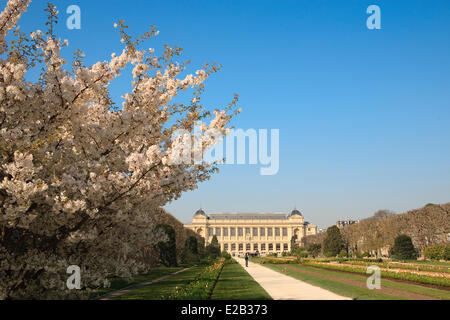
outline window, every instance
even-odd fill
[[[251,250],[251,248],[250,244],[246,244],[246,250],[249,251]]]
[[[288,251],[288,244],[286,243],[283,244],[283,249],[284,251]]]
[[[266,250],[266,244],[262,243],[264,244],[261,244],[261,249],[262,251]]]
[[[234,251],[236,250],[236,244],[232,243],[234,244],[231,244],[231,250]]]
[[[208,228],[208,236],[213,236],[213,228]]]
[[[275,236],[280,236],[280,228],[276,227],[275,230]]]
[[[224,250],[227,251],[228,249],[228,244],[224,244]]]
[[[253,236],[258,236],[258,228],[253,228],[252,233]]]
[[[258,251],[258,244],[254,244],[254,248],[253,249],[254,251]]]
[[[287,236],[288,235],[287,228],[282,228],[282,236]]]
[[[242,251],[243,249],[243,244],[239,244],[239,250]]]
[[[267,235],[271,237],[273,234],[273,229],[272,228],[268,228],[267,231]]]
[[[261,226],[260,231],[260,236],[265,236],[265,228],[262,228]]]
[[[228,228],[223,228],[223,236],[228,236]]]
[[[238,236],[243,236],[243,228],[238,228]]]
[[[221,234],[221,228],[217,227],[216,229],[215,227],[215,232],[216,236],[220,236]]]
[[[231,236],[234,236],[232,237],[236,236],[236,229],[234,228],[230,228],[230,232]]]
[[[276,244],[276,251],[280,251],[281,247],[280,244]]]
[[[245,229],[245,235],[250,234],[250,229],[251,228],[247,227]]]
[[[268,246],[269,251],[272,251],[273,249],[273,244],[270,243]]]

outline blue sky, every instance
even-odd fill
[[[85,51],[88,63],[103,60],[122,48],[112,23],[124,18],[135,34],[147,31],[149,25],[156,25],[161,34],[147,45],[159,49],[164,43],[183,47],[185,57],[191,59],[193,67],[199,67],[205,62],[219,62],[224,68],[207,81],[207,92],[203,101],[213,109],[224,105],[231,100],[234,93],[238,93],[243,111],[233,123],[237,128],[280,129],[280,169],[276,176],[261,176],[257,165],[223,165],[219,174],[193,192],[186,193],[166,208],[183,222],[189,222],[194,211],[202,206],[206,212],[288,212],[296,205],[310,222],[325,228],[339,219],[368,217],[380,208],[401,212],[428,204],[450,202],[450,1],[374,1],[352,0],[330,1],[205,1],[150,1],[146,0],[74,1],[60,0],[54,2],[60,11],[61,21],[57,29],[59,37],[70,40],[69,53],[78,48]],[[35,1],[19,23],[24,30],[44,29],[43,13],[44,1]],[[66,9],[71,4],[80,5],[83,24],[81,30],[69,30],[65,27]],[[366,26],[366,9],[371,3],[381,7],[381,30],[369,30]],[[128,78],[124,77],[110,87],[116,100],[129,89]]]

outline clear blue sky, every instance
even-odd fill
[[[160,48],[163,43],[181,46],[194,67],[214,60],[223,65],[223,70],[208,81],[205,102],[213,108],[227,103],[238,92],[243,111],[234,122],[235,127],[244,128],[280,128],[280,170],[276,176],[259,176],[259,166],[222,166],[220,173],[201,185],[198,190],[184,194],[180,199],[168,205],[167,209],[183,222],[190,222],[193,212],[201,205],[207,212],[289,212],[295,204],[310,222],[325,228],[339,219],[368,217],[379,209],[390,209],[399,212],[423,206],[429,202],[442,203],[450,200],[450,0],[367,1],[362,0],[320,1],[243,1],[156,1],[152,0],[102,1],[74,1],[60,0],[55,2],[61,14],[61,22],[57,29],[59,35],[70,42],[69,52],[79,47],[86,53],[89,62],[105,59],[122,48],[112,24],[119,19],[125,19],[136,33],[146,32],[149,25],[156,25],[161,32],[156,40],[148,42],[148,47]],[[43,2],[34,0],[30,9],[20,22],[24,30],[43,28]],[[82,11],[82,30],[69,30],[65,27],[66,9],[69,4],[78,4]],[[375,3],[381,7],[382,30],[366,29],[366,7]],[[127,91],[129,79],[125,77],[111,87],[116,98]]]

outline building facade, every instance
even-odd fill
[[[301,246],[306,235],[317,234],[317,226],[304,221],[304,217],[296,208],[289,215],[273,213],[243,213],[239,214],[225,213],[220,213],[207,215],[201,208],[194,215],[192,223],[186,227],[196,232],[205,239],[205,244],[210,244],[214,235],[217,237],[221,251],[226,251],[235,256],[243,255],[246,253],[264,255],[275,253],[279,255],[283,252],[291,250],[291,242],[292,236],[296,236],[296,243]]]

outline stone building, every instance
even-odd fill
[[[276,213],[219,213],[207,215],[202,209],[195,212],[192,223],[185,226],[205,238],[205,244],[209,244],[215,234],[222,250],[228,252],[233,256],[240,255],[246,254],[244,253],[265,255],[273,253],[281,254],[282,252],[291,250],[291,238],[295,235],[297,240],[297,244],[301,246],[306,235],[317,234],[317,226],[305,222],[301,212],[295,209],[288,215]]]

